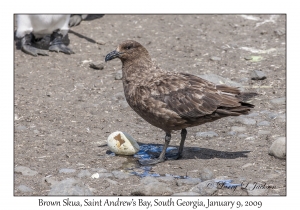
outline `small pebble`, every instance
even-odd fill
[[[273,120],[274,118],[275,120],[278,115],[277,113],[270,113],[266,116],[268,116],[268,118]]]
[[[91,63],[89,64],[90,68],[92,68],[98,70],[103,70],[104,69],[104,65],[101,61],[100,63]]]
[[[213,131],[209,131],[207,132],[198,132],[196,133],[196,137],[215,137],[219,135],[215,132]]]
[[[120,70],[116,72],[115,76],[115,80],[121,80],[123,76],[122,74],[122,70]]]
[[[18,190],[19,190],[23,192],[30,192],[34,191],[30,188],[24,185],[20,185],[19,187],[18,185]]]
[[[270,122],[266,121],[262,121],[256,124],[259,126],[270,126]]]
[[[271,103],[277,105],[282,105],[286,103],[286,97],[281,97],[283,98],[277,98],[270,100]]]
[[[133,195],[147,195],[151,196],[158,195],[171,195],[173,192],[173,190],[165,183],[160,182],[155,179],[156,178],[151,177],[146,177],[141,180],[141,185],[137,189],[136,187],[136,191],[132,192]],[[154,178],[153,179],[149,179],[150,178]],[[145,178],[149,178],[147,179]]]
[[[60,169],[59,172],[60,173],[73,173],[77,170],[73,169],[63,168],[64,169]]]
[[[263,80],[267,78],[264,72],[257,70],[255,70],[251,72],[251,79],[254,80]]]
[[[17,131],[22,131],[27,129],[26,126],[25,126],[20,125],[15,128]]]
[[[105,180],[111,184],[116,185],[118,184],[118,182],[107,178],[103,179]]]
[[[215,194],[213,193],[217,191],[217,183],[213,180],[209,180],[202,182],[195,186],[188,191],[193,192],[195,192],[201,194],[199,195],[204,195],[209,196]]]
[[[201,179],[197,178],[189,178],[185,179],[179,179],[177,180],[177,184],[178,186],[187,185],[195,185],[201,183]]]
[[[79,178],[86,177],[90,177],[91,175],[91,173],[87,170],[81,170],[79,174],[77,175]]]
[[[100,45],[105,45],[107,43],[105,41],[101,40],[96,40],[96,43]]]
[[[59,195],[66,196],[81,195],[81,196],[85,195],[89,195],[89,196],[93,195],[93,194],[90,189],[86,186],[85,187],[84,183],[74,179],[75,178],[70,178],[61,181],[51,186],[51,189],[48,195]]]
[[[244,165],[240,168],[244,168],[243,169],[254,165],[252,163],[248,163]]]
[[[233,136],[236,135],[237,132],[235,131],[231,131],[226,134]]]
[[[240,138],[244,138],[248,136],[245,134],[239,134],[238,137]]]
[[[283,29],[278,29],[273,32],[278,36],[286,35],[285,34],[285,30]]]
[[[236,121],[241,123],[245,125],[252,125],[256,124],[256,120],[252,119],[253,118],[242,117],[238,117],[237,116]]]
[[[271,131],[261,130],[259,130],[258,133],[258,135],[266,135],[271,133]]]
[[[19,166],[15,167],[15,172],[17,173],[21,173],[22,175],[29,176],[33,176],[37,174],[38,174],[38,172],[30,169],[30,168],[23,166]]]
[[[214,173],[210,170],[207,168],[203,168],[202,170],[201,168],[200,177],[203,181],[212,179],[214,175]]]
[[[245,132],[247,130],[246,127],[242,127],[235,126],[231,127],[231,130],[237,132]]]
[[[247,60],[252,60],[252,57],[250,56],[245,56],[244,59]]]
[[[99,174],[95,176],[99,176],[99,178],[102,178],[113,177],[113,174],[111,173],[97,173]],[[92,174],[92,176],[93,176],[93,175]]]
[[[163,182],[168,183],[168,182],[172,182],[176,179],[172,176],[163,176],[161,177],[157,177],[156,179]]]
[[[99,173],[95,173],[90,177],[93,179],[98,179],[100,177]]]
[[[256,183],[254,184],[250,183],[246,185],[248,186],[245,188],[249,196],[250,195],[254,196],[265,195],[267,193],[267,189],[263,187],[259,187],[259,186],[263,186],[263,184],[261,183]]]
[[[116,171],[112,171],[112,175],[113,174],[115,178],[120,179],[126,179],[130,177],[130,175],[121,171],[114,170]]]
[[[257,112],[251,112],[251,113],[246,116],[249,117],[255,117],[259,116],[259,113]]]
[[[255,140],[255,137],[248,137],[244,140],[251,141]]]
[[[209,58],[211,59],[209,60],[214,61],[221,61],[221,58],[216,56],[213,56]]]
[[[272,144],[269,150],[269,155],[271,155],[281,159],[285,159],[286,157],[286,137],[280,137],[276,139]]]

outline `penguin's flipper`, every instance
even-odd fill
[[[68,54],[76,54],[62,42],[63,35],[62,35],[57,32],[53,32],[53,34],[51,36],[51,40],[49,50],[51,51],[62,52]]]
[[[21,48],[23,52],[24,50],[24,52],[34,56],[42,55],[44,56],[48,56],[48,51],[46,50],[39,49],[32,46],[31,47],[32,41],[32,34],[27,34],[22,38],[21,43]]]

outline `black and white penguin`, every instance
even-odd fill
[[[42,38],[47,35],[51,35],[50,38],[49,50],[51,51],[62,52],[68,54],[73,54],[75,53],[62,42],[63,37],[67,34],[69,29],[69,25],[70,15],[17,15],[17,29],[16,36],[21,39],[21,47],[23,51],[34,56],[41,55],[48,55],[48,51],[46,50],[36,48],[32,46],[33,41],[36,39]]]

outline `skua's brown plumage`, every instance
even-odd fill
[[[117,49],[107,55],[105,59],[107,61],[117,58],[121,59],[123,76],[122,80],[126,99],[131,108],[144,119],[152,125],[162,129],[166,132],[164,148],[158,159],[141,161],[143,165],[154,164],[164,161],[166,150],[171,139],[171,131],[176,130],[181,130],[181,142],[177,154],[169,159],[176,159],[180,157],[183,150],[184,143],[187,133],[186,128],[203,124],[207,122],[211,122],[224,117],[231,116],[237,116],[247,114],[254,105],[244,102],[245,98],[253,97],[256,93],[241,93],[237,88],[224,85],[217,85],[201,78],[190,74],[166,71],[159,68],[152,60],[147,50],[138,42],[131,40],[127,40],[119,44]]]

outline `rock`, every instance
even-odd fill
[[[91,173],[87,170],[81,170],[79,174],[77,175],[79,178],[86,177],[90,177],[91,175]]]
[[[279,122],[286,122],[286,114],[280,114],[277,119]]]
[[[198,132],[196,133],[196,137],[211,137],[209,138],[214,137],[218,136],[219,135],[215,132],[213,131],[209,131],[207,132]]]
[[[259,126],[270,126],[270,122],[266,121],[262,121],[256,124]]]
[[[89,64],[90,68],[92,68],[98,70],[103,70],[104,69],[104,65],[103,62],[98,62],[100,63],[91,63]]]
[[[221,77],[221,76],[214,74],[206,74],[204,75],[196,75],[198,76],[213,83],[218,84],[224,84],[230,86],[237,87],[239,90],[244,91],[244,88],[242,88],[243,85],[239,83],[229,80],[231,79]]]
[[[15,130],[18,131],[22,131],[27,129],[26,126],[25,126],[20,125],[16,127]]]
[[[251,136],[244,139],[247,141],[251,141],[255,140],[255,137]]]
[[[107,43],[105,41],[101,40],[96,40],[96,43],[100,45],[105,45]]]
[[[100,177],[99,174],[100,173],[95,173],[90,177],[93,179],[98,179]]]
[[[202,168],[200,174],[200,178],[204,181],[209,180],[213,178],[214,174],[212,171],[207,168]]]
[[[244,59],[247,60],[252,60],[252,57],[250,56],[245,56]]]
[[[248,195],[257,196],[262,195],[266,195],[266,194],[268,190],[263,187],[259,187],[264,185],[262,183],[258,183],[254,182],[256,183],[249,183],[244,189],[247,191]]]
[[[259,116],[259,113],[257,112],[252,112],[248,114],[247,117],[255,117]]]
[[[130,175],[121,171],[114,170],[116,171],[112,171],[112,175],[113,174],[115,178],[120,179],[125,179],[130,177]]]
[[[270,113],[266,116],[270,119],[272,119],[272,120],[277,118],[278,114],[276,113]]]
[[[181,192],[179,193],[175,193],[171,196],[197,196],[201,195],[201,194],[194,192]]]
[[[15,172],[17,173],[21,173],[22,175],[29,176],[33,176],[39,173],[36,171],[34,171],[27,167],[23,166],[18,166],[16,167],[15,168]]]
[[[208,180],[203,182],[202,182],[195,186],[188,191],[193,192],[195,192],[201,194],[199,195],[204,195],[208,196],[213,195],[214,192],[217,191],[217,183],[213,180]]]
[[[240,138],[244,138],[249,137],[245,134],[239,134],[238,137]]]
[[[199,178],[188,178],[184,179],[179,179],[177,180],[177,184],[178,186],[187,185],[195,185],[201,183],[201,179]]]
[[[249,79],[247,78],[239,78],[238,82],[245,84],[248,84],[249,83]]]
[[[38,130],[33,130],[33,133],[37,135],[40,133]]]
[[[226,134],[233,136],[236,135],[237,132],[235,131],[231,131]]]
[[[19,185],[17,189],[21,191],[22,192],[32,192],[33,190],[25,185],[20,185],[20,187]]]
[[[235,118],[237,122],[241,123],[245,125],[255,125],[256,124],[256,120],[255,120],[251,118],[240,116]]]
[[[138,187],[132,194],[137,195],[155,196],[156,195],[171,195],[173,192],[173,190],[165,183],[160,182],[156,181],[157,182],[151,182],[147,184],[144,184]]]
[[[283,98],[277,98],[270,100],[271,103],[277,105],[282,105],[286,104],[286,97],[281,97]]]
[[[123,76],[122,74],[122,70],[120,70],[116,72],[115,76],[115,80],[121,80]]]
[[[71,179],[66,179],[59,182],[52,186],[52,187],[48,195],[61,195],[65,196],[82,195],[80,196],[86,195],[90,196],[93,195],[93,194],[88,187],[86,187],[83,183],[78,181],[73,178],[69,178]]]
[[[125,132],[118,131],[111,133],[108,137],[107,142],[109,150],[116,154],[125,155],[132,155],[138,152],[140,148],[136,141],[128,134]]]
[[[246,127],[233,126],[232,128],[231,126],[231,130],[237,132],[245,132],[247,130]]]
[[[251,79],[254,80],[263,80],[267,78],[264,72],[257,70],[253,70],[251,73]]]
[[[267,135],[271,133],[271,131],[263,130],[259,130],[258,133],[258,135]]]
[[[243,169],[254,165],[252,163],[248,163],[244,165],[241,167]]]
[[[280,137],[276,139],[272,144],[269,150],[269,155],[273,155],[274,156],[281,159],[285,159],[286,157],[286,137]]]
[[[92,178],[102,178],[113,177],[113,174],[111,173],[96,173],[92,175]]]
[[[280,36],[285,35],[285,30],[283,29],[278,29],[274,31],[275,35]]]
[[[209,60],[214,61],[221,61],[221,58],[216,56],[213,56],[209,58],[211,59]]]
[[[145,185],[151,183],[156,183],[154,182],[158,183],[159,182],[156,178],[149,176],[145,177],[143,177],[140,182],[141,184]]]
[[[64,169],[60,169],[59,172],[60,173],[73,173],[77,170],[73,169],[63,168]]]
[[[155,178],[159,181],[160,181],[167,183],[172,182],[176,179],[172,176],[163,176]]]
[[[103,179],[105,180],[111,184],[116,185],[118,184],[118,182],[107,178]]]

